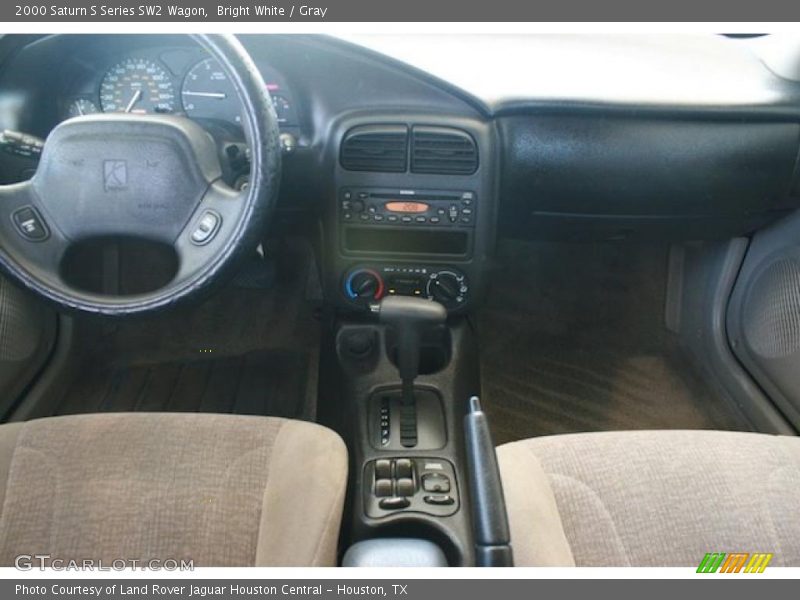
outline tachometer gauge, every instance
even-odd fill
[[[181,92],[184,110],[190,118],[214,119],[241,124],[241,105],[232,84],[218,62],[213,57],[201,61],[192,68],[186,76]]]
[[[67,114],[68,118],[88,115],[100,112],[99,109],[93,101],[87,98],[77,98],[70,103],[68,107]]]
[[[170,77],[163,68],[153,61],[140,58],[129,58],[111,68],[102,79],[100,98],[103,112],[159,113],[173,113],[175,108],[175,91]]]

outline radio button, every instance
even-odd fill
[[[430,217],[429,222],[432,224],[437,224],[440,222],[440,218],[436,216],[432,217]]]
[[[419,223],[424,223],[426,222],[426,218],[423,216],[417,216],[416,218],[416,222]]]
[[[384,219],[384,217],[383,216],[379,214],[375,214],[373,217],[374,221],[379,222],[383,221]]]
[[[401,221],[404,223],[410,223],[412,222],[412,218],[410,216],[406,215],[401,217]]]
[[[459,214],[459,210],[456,204],[451,204],[448,211],[448,217],[450,221],[454,223],[457,219]]]
[[[396,215],[389,215],[388,214],[387,219],[389,222],[397,222],[398,220],[398,216]]]

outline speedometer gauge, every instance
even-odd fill
[[[164,113],[173,113],[175,108],[175,91],[170,77],[163,68],[153,61],[140,58],[129,58],[111,68],[105,75],[101,84],[100,97],[103,112]]]
[[[186,76],[181,93],[182,100],[184,109],[188,116],[195,118],[220,120],[228,122],[241,123],[241,105],[232,84],[218,62],[213,57],[201,61],[192,68]]]

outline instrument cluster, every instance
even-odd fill
[[[79,77],[65,94],[61,114],[62,119],[96,113],[123,112],[137,114],[173,114],[186,116],[201,122],[215,122],[237,127],[241,122],[241,105],[232,84],[216,60],[207,56],[200,49],[174,48],[162,49],[150,48],[137,50],[124,56],[110,57],[107,63],[95,68],[84,68],[85,77]],[[297,116],[293,100],[284,77],[268,64],[258,64],[274,104],[280,125],[286,127],[297,125]]]

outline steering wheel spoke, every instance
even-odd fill
[[[225,248],[226,241],[236,234],[235,229],[241,225],[243,214],[248,209],[246,192],[237,192],[219,181],[210,185],[191,217],[174,241],[174,248],[179,260],[179,269],[175,279],[182,279],[191,277]],[[224,260],[224,256],[218,257]]]
[[[54,219],[43,208],[30,181],[0,187],[0,247],[2,247],[2,259],[7,269],[12,259],[20,262],[26,276],[45,278],[50,282],[60,284],[59,268],[70,242],[63,234]]]

